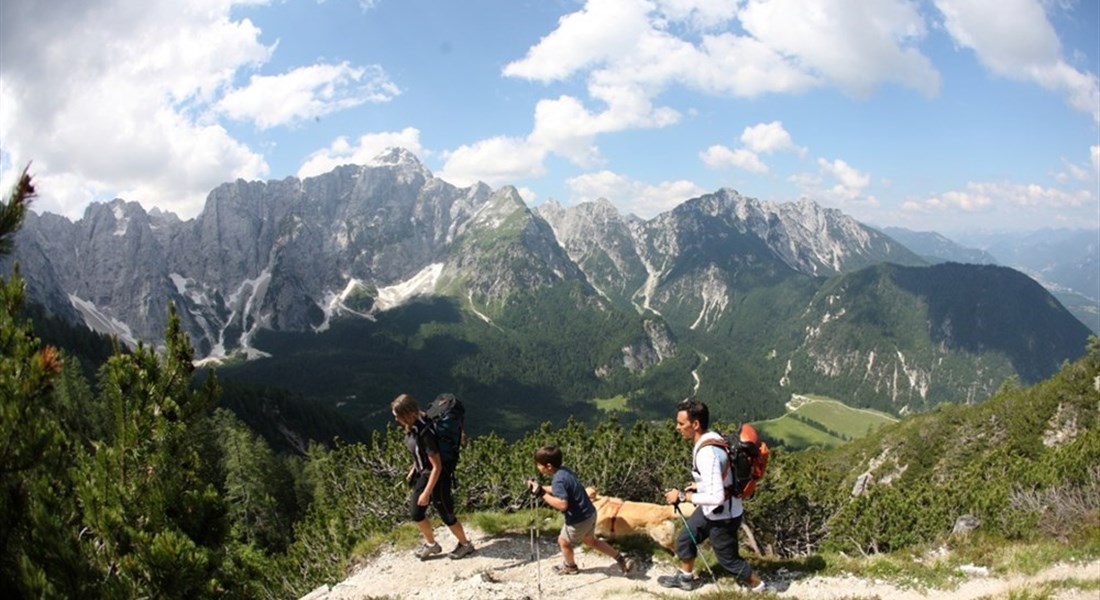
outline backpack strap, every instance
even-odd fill
[[[718,447],[726,456],[726,464],[722,471],[722,479],[721,484],[723,488],[725,500],[729,500],[733,497],[731,487],[726,485],[726,480],[731,474],[732,464],[732,460],[730,455],[731,447],[724,437],[720,439],[716,440],[712,438],[703,440],[693,454],[693,470],[698,472],[697,459],[698,454],[703,448],[710,447]]]

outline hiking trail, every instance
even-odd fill
[[[386,546],[376,555],[363,561],[344,581],[318,587],[300,600],[432,599],[479,600],[577,600],[655,598],[660,596],[691,598],[717,589],[700,562],[705,584],[692,592],[663,588],[657,582],[657,576],[673,572],[673,563],[635,557],[634,571],[624,577],[612,559],[590,549],[578,550],[575,555],[581,573],[573,575],[557,575],[552,568],[561,562],[560,550],[552,537],[537,540],[541,561],[536,563],[529,536],[519,534],[487,535],[467,523],[466,530],[478,551],[462,560],[451,560],[445,555],[456,543],[446,528],[436,528],[436,536],[445,553],[421,562],[409,549],[398,551]],[[1071,580],[1093,582],[1091,590],[1053,586],[1048,597],[1053,600],[1096,600],[1096,589],[1100,582],[1100,560],[1083,563],[1053,565],[1033,575],[998,575],[975,566],[955,587],[943,589],[916,589],[853,576],[820,576],[807,573],[784,572],[764,578],[781,591],[764,597],[809,600],[852,600],[856,599],[911,600],[930,598],[949,600],[970,600],[1007,598],[1011,593],[1034,592],[1037,586]],[[718,581],[725,592],[746,591],[725,576]]]

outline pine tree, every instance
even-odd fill
[[[45,563],[59,559],[58,553],[64,554],[64,525],[56,508],[57,474],[62,456],[59,451],[64,441],[52,389],[63,364],[59,352],[51,346],[44,346],[32,335],[30,325],[19,319],[24,300],[24,282],[16,265],[10,280],[0,280],[0,590],[6,596],[52,594]],[[10,254],[14,236],[21,226],[35,192],[29,174],[24,170],[6,202],[0,204],[0,255]]]
[[[217,595],[219,587],[216,577],[219,557],[216,551],[225,539],[224,507],[209,477],[208,461],[213,452],[203,453],[207,423],[217,398],[217,385],[212,375],[200,389],[191,388],[192,352],[174,307],[170,304],[165,350],[160,354],[140,343],[132,352],[111,357],[101,372],[101,399],[108,413],[105,440],[93,443],[93,452],[82,461],[77,479],[84,524],[81,539],[85,555],[102,580],[102,597],[131,597],[155,594],[164,597],[194,598]]]

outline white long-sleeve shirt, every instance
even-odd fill
[[[728,459],[725,449],[715,446],[703,447],[706,440],[720,441],[723,437],[716,432],[707,431],[696,443],[693,449],[693,468],[692,475],[696,488],[691,499],[691,503],[702,508],[704,516],[711,520],[725,520],[740,516],[744,510],[741,499],[735,497],[725,498],[725,485],[732,485],[733,477],[732,469],[723,477]]]

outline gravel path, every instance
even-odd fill
[[[654,598],[660,595],[688,598],[717,588],[711,582],[692,593],[662,588],[657,582],[657,576],[672,572],[670,565],[639,562],[628,576],[622,575],[613,560],[595,551],[577,551],[576,557],[581,573],[562,577],[553,572],[553,566],[562,562],[556,541],[542,538],[537,544],[541,561],[536,561],[529,536],[515,535],[489,537],[467,525],[468,535],[478,548],[470,557],[455,561],[442,556],[423,561],[416,559],[410,551],[383,551],[342,582],[319,587],[301,600],[435,599],[538,600],[576,600]],[[928,598],[951,600],[975,600],[989,598],[1007,598],[1009,594],[1030,591],[1045,583],[1076,579],[1094,582],[1093,589],[1086,592],[1074,589],[1056,590],[1051,598],[1058,600],[1097,600],[1100,581],[1100,560],[1085,564],[1055,565],[1034,576],[997,577],[988,575],[977,569],[956,589],[924,591],[900,588],[893,584],[850,577],[827,577],[787,574],[773,582],[782,591],[773,597],[798,598],[802,600],[850,600],[858,598],[890,600],[912,600]],[[445,551],[454,545],[453,537],[441,527],[435,533]],[[726,577],[721,582],[723,590],[739,589]]]

